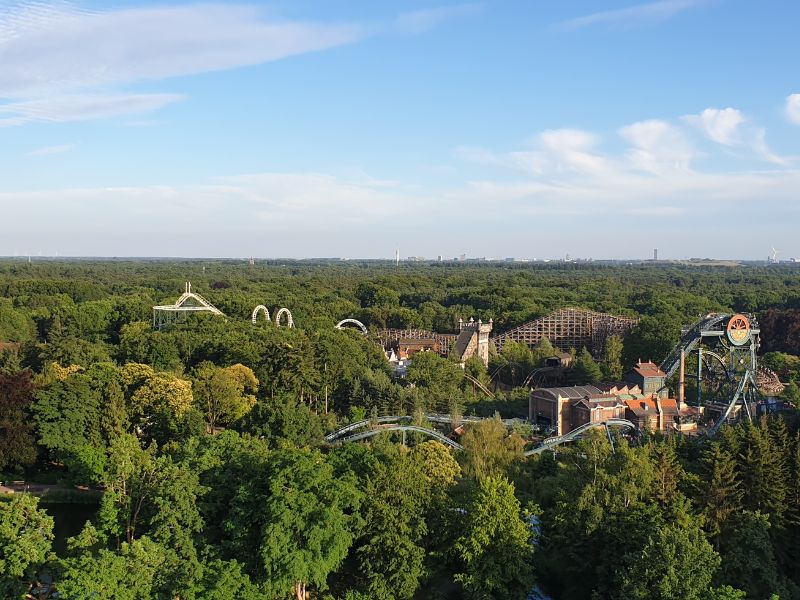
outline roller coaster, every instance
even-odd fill
[[[389,429],[379,427],[386,424],[394,424],[398,426],[402,423],[413,421],[413,417],[409,415],[389,415],[391,416],[376,417],[369,419],[364,419],[347,425],[325,436],[326,442],[333,444],[366,438]],[[451,415],[435,413],[423,415],[424,420],[434,423],[453,423],[454,419]],[[484,420],[482,417],[464,416],[457,419],[463,423],[475,423]],[[362,435],[364,432],[348,436],[349,433],[365,428],[371,428],[372,433],[368,435]],[[438,433],[431,430],[425,429],[423,433]]]
[[[710,313],[682,332],[681,340],[662,363],[660,368],[669,379],[679,372],[677,385],[679,401],[685,400],[687,376],[692,382],[696,394],[691,403],[711,415],[716,415],[716,419],[706,433],[712,437],[721,425],[735,418],[753,418],[759,398],[757,351],[759,346],[759,328],[752,315]],[[687,373],[687,358],[693,374]]]
[[[375,417],[371,419],[363,419],[340,428],[325,436],[325,441],[331,444],[340,444],[368,439],[381,433],[399,431],[404,433],[409,431],[420,433],[439,441],[455,450],[464,450],[463,446],[438,431],[410,424],[412,417],[408,415],[389,415],[382,417]],[[524,453],[525,457],[553,449],[560,444],[580,439],[588,430],[600,427],[604,427],[612,448],[614,447],[614,439],[610,432],[611,427],[636,430],[636,425],[624,419],[610,419],[601,423],[587,423],[565,435],[548,438],[537,447]],[[456,420],[450,415],[436,413],[424,415],[423,418],[430,423],[452,423]],[[483,417],[464,416],[457,419],[462,423],[478,423],[487,419]],[[507,426],[517,422],[515,419],[507,419],[503,421]]]
[[[463,450],[463,446],[444,435],[434,430],[412,425],[387,424],[379,427],[353,434],[339,440],[342,443],[357,441],[364,439],[386,432],[414,432],[426,435],[456,450]]]
[[[581,438],[589,430],[603,427],[605,430],[613,451],[614,445],[614,440],[610,430],[612,426],[620,427],[624,429],[630,429],[634,431],[638,431],[637,427],[632,422],[625,419],[611,419],[601,422],[593,422],[587,423],[576,428],[564,435],[547,438],[538,446],[523,453],[525,456],[529,456],[542,453],[546,450],[551,450],[563,443],[573,441]]]
[[[385,432],[412,432],[421,433],[443,443],[453,449],[463,450],[463,446],[438,431],[410,424],[412,417],[408,415],[392,415],[361,420],[347,425],[325,436],[326,443],[338,444],[363,440]],[[609,441],[614,449],[614,440],[610,430],[611,426],[636,431],[636,426],[630,421],[623,419],[610,419],[603,422],[594,422],[585,424],[562,436],[548,438],[535,448],[525,452],[524,456],[529,456],[553,449],[560,444],[580,439],[589,430],[601,427],[605,428]],[[445,423],[452,424],[455,419],[450,415],[437,413],[424,415],[424,419],[432,423]],[[481,417],[463,416],[458,419],[461,423],[477,423],[487,419]],[[508,426],[518,421],[513,419],[502,421]]]

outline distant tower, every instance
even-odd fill
[[[658,250],[656,247],[654,250],[653,258],[654,262],[658,261]]]
[[[254,266],[255,262],[254,257],[250,257],[249,260],[249,264],[250,266]]]
[[[396,266],[399,266],[400,259],[399,248],[396,249],[396,254],[395,258],[396,262]]]

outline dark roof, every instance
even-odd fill
[[[550,395],[554,400],[558,397],[566,398],[572,400],[580,399],[593,396],[602,395],[603,391],[593,386],[573,386],[569,387],[539,388],[532,391],[532,393],[542,395],[540,394]]]
[[[573,402],[572,406],[583,406],[588,409],[601,408],[613,408],[621,405],[616,396],[610,395],[598,395],[591,397],[586,397]]]

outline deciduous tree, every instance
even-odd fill
[[[456,580],[462,583],[468,597],[478,599],[525,598],[532,584],[532,562],[533,550],[531,529],[522,517],[520,505],[514,494],[514,486],[503,477],[486,477],[480,481],[467,506],[463,533],[457,540],[454,550],[464,570],[456,575]]]
[[[35,579],[34,571],[48,559],[53,538],[53,519],[38,507],[38,499],[28,494],[17,494],[6,502],[0,502],[0,591],[4,598],[22,598],[30,582]]]

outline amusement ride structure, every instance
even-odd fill
[[[280,327],[282,318],[285,317],[287,327],[294,328],[294,322],[292,314],[288,308],[281,308],[275,313],[274,322],[276,326]],[[268,308],[264,305],[258,305],[252,310],[251,318],[253,325],[257,324],[259,314],[263,313],[266,322],[271,322],[270,314]]]
[[[368,329],[362,322],[352,318],[348,318],[340,321],[335,327],[335,328],[340,330],[346,327],[357,328],[364,336],[368,336]]]
[[[692,404],[709,425],[706,434],[712,437],[723,423],[742,418],[753,419],[763,395],[779,395],[784,387],[773,372],[758,365],[757,355],[760,331],[754,316],[744,313],[710,313],[683,331],[679,342],[659,367],[677,393],[678,404]],[[459,444],[443,433],[414,424],[409,416],[388,416],[356,422],[329,434],[326,439],[331,444],[365,439],[383,432],[395,431],[402,432],[404,441],[406,432],[421,433],[439,440],[454,449],[462,449]],[[225,317],[224,313],[191,289],[191,283],[187,282],[183,293],[174,304],[153,306],[153,327],[157,329],[186,320],[188,314],[204,312]],[[552,449],[563,443],[579,439],[590,429],[604,427],[613,448],[611,426],[636,431],[636,426],[628,420],[619,418],[584,424],[564,435],[547,438],[537,447],[524,453],[529,455]],[[591,314],[603,326],[595,329],[604,335],[618,328],[629,327],[634,320],[606,320]],[[274,325],[294,328],[293,314],[285,307],[274,312]],[[364,337],[369,334],[367,327],[356,319],[348,318],[337,322],[335,329],[356,328]],[[268,308],[260,303],[251,313],[252,324],[257,324],[259,315],[263,314],[265,321],[272,322]],[[451,416],[434,414],[424,416],[431,423],[453,423]],[[472,383],[490,396],[495,395],[478,381],[464,374]],[[459,417],[459,424],[482,421],[477,417]],[[540,319],[536,323],[551,326],[550,321]],[[527,335],[533,335],[524,326],[518,329]],[[532,381],[530,375],[525,385]]]
[[[683,331],[679,342],[660,366],[677,391],[679,402],[693,405],[710,423],[705,435],[714,436],[722,424],[741,418],[752,419],[756,414],[763,394],[778,395],[783,387],[774,373],[758,365],[757,355],[760,331],[754,317],[748,314],[713,313],[705,316]],[[383,432],[396,431],[406,431],[422,432],[447,444],[452,448],[459,448],[458,444],[440,432],[409,424],[410,416],[390,416],[356,422],[328,435],[328,442],[335,443],[361,440]],[[555,449],[558,445],[580,439],[591,429],[604,428],[613,449],[614,441],[610,428],[618,428],[638,434],[637,426],[627,419],[616,418],[600,422],[587,423],[563,435],[546,438],[536,447],[524,453],[528,456]],[[425,415],[430,423],[450,422],[446,415]],[[459,421],[467,423],[483,420],[476,417],[461,417]],[[345,321],[336,326],[341,329]]]
[[[189,313],[193,313],[204,312],[225,317],[224,313],[218,309],[200,295],[192,291],[190,282],[186,282],[184,292],[176,301],[173,305],[161,305],[153,307],[153,328],[158,329],[179,322],[184,322]]]
[[[712,437],[722,424],[732,419],[743,417],[751,419],[755,416],[760,396],[758,379],[760,372],[757,360],[760,330],[753,316],[748,314],[730,314],[710,313],[682,332],[681,340],[661,365],[661,369],[670,379],[678,371],[677,392],[679,402],[688,401],[708,416],[714,418],[714,422],[706,433]],[[687,400],[686,387],[688,377],[695,391],[693,399]]]

